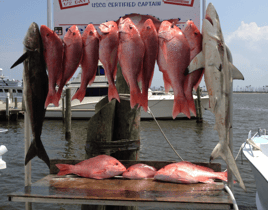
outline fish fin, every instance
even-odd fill
[[[188,74],[189,74],[195,71],[205,67],[205,61],[203,51],[202,51],[194,57],[190,63],[188,67]]]
[[[163,72],[163,76],[165,91],[166,93],[170,90],[171,86],[169,78],[167,74]]]
[[[201,74],[198,81],[197,82],[194,86],[193,88],[197,91],[197,89],[201,81],[204,74],[204,69],[200,69],[199,71],[201,71]]]
[[[25,158],[25,164],[26,166],[28,162],[36,156],[37,156],[47,164],[50,169],[50,162],[49,158],[41,141],[41,139],[38,143],[38,146],[36,141],[34,138],[29,148]]]
[[[189,99],[187,99],[187,104],[188,102],[189,109],[194,115],[196,118],[196,110],[194,100],[192,97]]]
[[[203,178],[200,177],[198,178],[199,182],[210,184],[216,184],[213,179],[207,178],[209,177],[201,177]]]
[[[86,90],[80,87],[76,93],[74,95],[71,100],[78,99],[81,103],[84,98],[86,93]]]
[[[172,116],[174,120],[178,114],[182,112],[183,113],[190,119],[190,112],[188,106],[187,100],[184,98],[176,98],[178,99],[174,99],[174,102]]]
[[[11,69],[23,62],[24,60],[28,58],[28,52],[26,51],[16,62],[12,65],[10,69]]]
[[[166,42],[164,41],[161,47],[162,49],[165,61],[167,64],[167,51]]]
[[[229,63],[229,69],[232,73],[232,75],[233,79],[242,80],[244,80],[244,77],[242,73],[230,62]]]
[[[139,88],[138,90],[130,90],[130,103],[132,110],[136,104],[139,104],[140,106],[141,95],[140,90],[139,92]]]
[[[219,156],[223,157],[222,158],[226,163],[236,178],[240,185],[243,190],[246,191],[246,189],[243,181],[241,177],[235,161],[233,156],[226,142],[225,143],[224,145],[219,143],[216,146],[212,152],[211,157],[210,155],[210,160],[212,160],[218,157]]]
[[[148,88],[147,91],[144,91],[142,92],[141,105],[142,106],[144,111],[147,112],[148,108]]]
[[[66,164],[55,164],[58,169],[60,170],[57,175],[59,176],[64,175],[70,174],[72,173],[72,169],[73,169],[72,165]]]
[[[55,106],[59,106],[59,101],[57,100],[57,96],[55,91],[49,91],[49,92],[46,99],[45,103],[45,107],[46,107],[51,103],[53,103]]]
[[[109,103],[113,98],[117,99],[118,102],[120,102],[120,98],[117,90],[115,85],[114,84],[110,84],[112,85],[109,85],[108,92],[108,97]]]

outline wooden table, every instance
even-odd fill
[[[8,195],[10,201],[25,202],[57,203],[74,204],[102,205],[131,206],[146,206],[165,207],[188,208],[219,209],[229,209],[233,206],[229,194],[224,190],[224,186],[222,182],[217,182],[217,184],[205,184],[201,183],[195,184],[181,184],[156,181],[152,179],[140,180],[129,180],[121,178],[114,178],[102,180],[98,180],[79,177],[75,175],[58,176],[52,173],[29,186],[23,188],[14,193]],[[146,161],[121,161],[124,165],[128,166],[138,162],[142,162],[154,166],[158,169],[172,162]],[[54,163],[59,162],[63,163],[70,162],[75,163],[80,161],[52,160],[51,172],[55,172]],[[218,164],[210,164],[212,168],[218,168]],[[204,163],[200,165],[209,165]]]

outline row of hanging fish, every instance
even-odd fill
[[[186,27],[183,32],[177,27],[174,20],[164,21],[160,24],[155,22],[150,18],[145,19],[141,14],[140,16],[144,18],[139,22],[137,27],[130,18],[120,18],[118,22],[111,21],[100,24],[99,28],[100,32],[97,31],[93,24],[89,24],[81,35],[76,25],[71,26],[62,40],[58,37],[58,35],[46,26],[42,25],[40,29],[44,47],[44,56],[47,66],[49,81],[49,89],[47,98],[45,104],[45,108],[51,103],[58,107],[62,91],[64,86],[72,77],[80,64],[82,69],[81,86],[72,98],[82,101],[85,95],[87,86],[94,81],[97,69],[98,59],[102,63],[109,83],[108,96],[109,102],[114,98],[120,102],[119,95],[115,86],[115,80],[117,69],[117,63],[119,62],[124,77],[130,89],[130,104],[132,109],[136,105],[141,106],[147,112],[148,102],[148,89],[151,84],[154,72],[155,62],[157,61],[160,71],[162,71],[166,92],[172,87],[174,92],[173,119],[182,111],[189,119],[191,110],[195,116],[196,114],[192,92],[193,86],[196,90],[200,82],[203,74],[203,69],[196,71],[191,74],[187,75],[187,68],[190,62],[202,49],[202,36],[197,28],[192,21],[188,21]],[[142,83],[142,92],[139,87],[138,82]],[[60,86],[56,93],[56,85]]]
[[[60,170],[57,175],[59,176],[64,175],[71,174],[75,174],[82,177],[96,179],[105,179],[120,175],[124,178],[137,180],[142,179],[154,178],[156,180],[177,183],[189,184],[196,183],[208,183],[215,184],[214,179],[220,179],[227,182],[227,172],[215,172],[211,169],[203,166],[196,165],[192,163],[185,161],[169,164],[162,168],[158,170],[152,166],[145,164],[141,163],[135,164],[126,169],[126,167],[119,161],[115,158],[107,155],[101,155],[85,160],[75,165],[63,164],[56,164],[56,167]]]

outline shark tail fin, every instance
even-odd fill
[[[33,140],[26,155],[25,160],[25,164],[26,166],[28,162],[36,156],[37,156],[47,164],[50,169],[50,162],[49,158],[41,141],[41,140],[37,142],[34,138]]]
[[[233,156],[229,147],[227,144],[227,143],[223,145],[219,143],[218,143],[212,152],[211,157],[210,155],[210,160],[212,160],[218,157],[219,156],[223,157],[222,158],[226,163],[229,167],[230,169],[233,173],[240,185],[243,190],[246,191],[246,189],[243,181],[240,174]]]

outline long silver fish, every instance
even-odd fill
[[[220,156],[221,156],[230,168],[240,184],[240,185],[246,192],[245,186],[241,177],[233,156],[229,147],[229,135],[231,124],[230,125],[229,101],[232,79],[244,79],[243,75],[239,71],[228,59],[227,47],[226,47],[220,25],[219,17],[213,5],[210,3],[207,8],[205,18],[203,21],[202,31],[203,39],[203,49],[191,62],[188,68],[189,72],[191,72],[204,66],[205,70],[204,76],[209,96],[210,109],[215,116],[215,128],[218,132],[219,138],[219,142],[211,153],[210,161]]]
[[[44,106],[48,91],[48,77],[46,71],[46,65],[43,54],[43,47],[40,32],[37,23],[32,23],[29,28],[23,42],[24,46],[24,54],[13,64],[12,68],[19,64],[23,62],[24,66],[23,77],[23,95],[25,102],[26,111],[29,115],[32,131],[33,136],[33,140],[27,153],[25,160],[25,165],[32,159],[37,156],[41,159],[50,167],[50,163],[49,158],[45,150],[40,137],[41,137],[42,127],[46,110]]]

